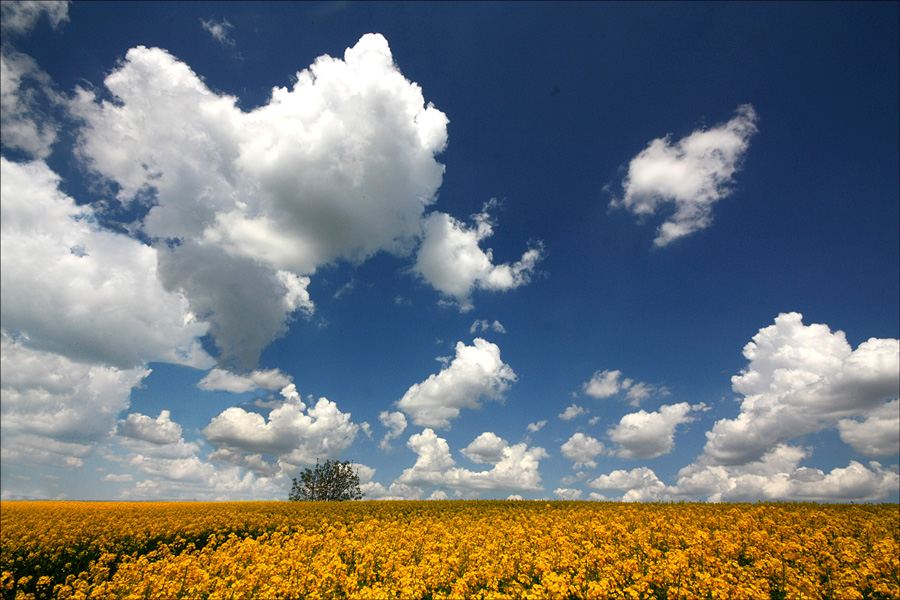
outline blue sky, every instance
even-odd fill
[[[354,461],[368,498],[898,501],[900,449],[900,311],[898,5],[894,3],[814,4],[373,3],[2,3],[2,498],[135,499],[284,499],[298,471],[326,458]]]

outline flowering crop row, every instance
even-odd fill
[[[897,505],[732,504],[632,504],[584,502],[392,501],[339,503],[130,503],[0,502],[2,600],[34,598],[608,598],[900,598],[900,516]]]

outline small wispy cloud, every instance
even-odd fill
[[[547,424],[547,420],[539,420],[541,421],[531,423],[527,426],[527,430],[531,433],[534,433],[538,431],[542,428]]]
[[[211,19],[209,20],[201,19],[201,23],[204,29],[212,35],[214,39],[224,46],[228,47],[232,47],[236,44],[230,37],[229,33],[235,27],[224,18],[223,18],[221,22],[217,22]]]
[[[476,320],[470,328],[470,334],[486,331],[493,331],[499,333],[506,333],[506,329],[499,321],[495,320],[492,323],[487,320]]]

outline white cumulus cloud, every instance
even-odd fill
[[[744,396],[737,418],[718,420],[707,436],[705,452],[713,462],[724,465],[740,464],[758,459],[771,449],[798,436],[838,426],[838,419],[843,418],[843,436],[859,450],[866,448],[857,434],[867,427],[872,434],[881,428],[883,419],[891,419],[885,403],[900,396],[900,341],[893,339],[869,339],[853,351],[842,331],[833,332],[824,324],[804,325],[799,312],[778,315],[773,325],[761,329],[744,349],[744,356],[751,362],[742,372],[732,378],[733,389]],[[897,438],[888,433],[875,439],[876,455],[895,444]],[[847,418],[870,418],[874,419],[852,426]]]
[[[462,453],[475,463],[486,463],[497,464],[503,457],[503,452],[508,446],[507,442],[492,432],[485,432],[476,437],[467,447],[462,450]]]
[[[118,435],[145,441],[160,445],[175,443],[182,437],[182,427],[171,420],[171,414],[169,410],[162,410],[156,419],[140,413],[131,413],[123,420],[119,421],[117,432]]]
[[[558,417],[563,420],[571,420],[579,416],[588,412],[582,407],[576,404],[572,404],[566,408],[564,412],[559,414]]]
[[[527,428],[528,432],[533,433],[537,432],[547,424],[547,420],[540,420],[540,421],[528,424]]]
[[[119,186],[118,200],[127,205],[150,202],[150,212],[134,226],[154,241],[160,253],[160,277],[167,289],[184,294],[193,312],[207,320],[225,364],[252,369],[262,348],[284,332],[295,311],[308,314],[315,308],[307,292],[309,277],[320,267],[340,259],[359,262],[382,250],[403,256],[410,253],[421,235],[424,209],[434,201],[444,170],[434,158],[446,145],[446,116],[424,101],[421,89],[400,74],[384,37],[368,33],[341,58],[322,56],[299,74],[292,88],[275,88],[268,103],[248,113],[240,111],[235,98],[214,93],[187,65],[159,48],[134,47],[104,82],[115,101],[100,100],[94,92],[78,89],[71,110],[84,121],[77,150],[90,167]]]
[[[537,264],[543,257],[543,246],[538,244],[527,250],[516,263],[494,265],[492,249],[482,250],[479,243],[493,234],[493,225],[489,212],[494,203],[488,202],[481,213],[473,215],[474,226],[468,226],[447,214],[433,211],[424,222],[425,231],[413,271],[447,297],[452,298],[463,312],[473,309],[471,295],[474,289],[504,291],[516,288],[529,282]]]
[[[838,421],[838,427],[841,439],[859,452],[868,456],[890,456],[900,454],[900,400],[895,399],[869,412],[864,420],[860,421],[852,419],[842,419]]]
[[[808,456],[808,450],[783,444],[773,448],[758,460],[739,465],[726,466],[714,464],[706,457],[680,471],[677,485],[670,489],[670,496],[693,497],[706,497],[711,501],[737,502],[767,500],[771,501],[866,502],[883,500],[896,491],[900,481],[896,468],[885,470],[879,462],[871,461],[867,466],[852,460],[847,467],[835,467],[828,473],[816,468],[800,467],[799,462]]]
[[[660,212],[674,211],[661,226],[654,242],[656,246],[664,246],[677,239],[709,226],[712,221],[712,205],[730,194],[735,174],[748,147],[750,138],[757,132],[757,116],[751,104],[740,105],[733,119],[710,129],[699,129],[674,143],[669,136],[656,139],[630,161],[628,172],[622,183],[625,196],[612,202],[611,207],[623,207],[641,218]]]
[[[584,393],[596,399],[604,399],[618,394],[623,391],[631,406],[639,406],[641,401],[653,396],[666,396],[670,392],[664,387],[660,387],[642,382],[637,382],[632,379],[622,377],[622,372],[618,370],[606,370],[595,372],[591,379],[582,385]]]
[[[467,449],[467,454],[493,464],[492,468],[484,471],[472,471],[464,468],[456,467],[446,440],[437,436],[432,429],[426,428],[422,433],[411,436],[407,446],[417,454],[416,463],[402,473],[389,490],[404,493],[404,497],[417,498],[422,496],[424,487],[436,486],[455,490],[457,494],[476,497],[481,493],[500,490],[515,491],[532,491],[542,489],[540,485],[539,462],[548,455],[542,447],[529,448],[525,442],[511,446],[504,440],[494,435],[481,435]]]
[[[12,335],[25,336],[32,347],[64,355],[72,359],[129,368],[157,360],[208,368],[212,361],[196,340],[208,330],[206,324],[196,319],[183,296],[164,289],[158,278],[158,251],[124,235],[102,230],[95,224],[96,215],[90,207],[80,206],[58,189],[60,178],[41,161],[19,164],[0,157],[2,200],[0,234],[0,287],[3,297],[0,312],[3,330]]]
[[[622,374],[619,370],[596,371],[589,381],[583,384],[583,391],[588,395],[594,398],[599,399],[610,397],[618,393],[622,385],[619,380]]]
[[[381,449],[386,451],[391,449],[390,442],[393,439],[399,438],[405,430],[408,424],[405,416],[402,412],[396,411],[380,411],[379,416],[380,423],[389,430],[385,435],[379,445]]]
[[[577,469],[583,466],[592,467],[596,467],[596,463],[595,458],[606,450],[602,442],[581,432],[577,432],[570,437],[561,447],[561,451],[565,457],[573,462],[573,469]]]
[[[39,68],[33,59],[8,47],[4,47],[0,54],[0,122],[3,134],[3,145],[9,148],[15,148],[26,152],[36,159],[45,159],[51,153],[51,148],[57,137],[56,125],[46,109],[42,110],[41,106],[62,105],[63,101],[54,90],[48,75]],[[3,2],[4,7],[9,3]]]
[[[4,333],[0,339],[0,403],[3,462],[46,463],[69,467],[81,466],[96,444],[109,438],[114,431],[118,414],[128,407],[130,393],[151,371],[142,367],[127,369],[76,362],[62,356],[29,348]]]
[[[214,368],[197,384],[198,388],[208,391],[220,390],[235,393],[242,393],[260,388],[270,390],[280,390],[291,383],[291,377],[282,373],[277,369],[259,370],[243,375],[238,375],[219,368]]]
[[[651,501],[659,499],[659,495],[666,487],[664,483],[660,481],[653,470],[646,467],[639,467],[629,471],[623,470],[616,470],[608,474],[602,475],[588,483],[590,487],[601,490],[619,490],[626,491],[621,500],[628,502],[637,501]]]
[[[443,482],[445,472],[454,466],[455,462],[450,453],[449,445],[446,440],[437,436],[433,429],[427,428],[420,433],[411,435],[406,445],[417,454],[417,460],[413,466],[405,470],[397,480],[398,483],[414,486],[438,485]]]
[[[554,494],[558,499],[563,500],[579,500],[582,495],[582,491],[580,490],[568,488],[558,488],[554,490]]]
[[[673,405],[664,405],[656,412],[647,412],[643,410],[623,416],[618,424],[607,431],[609,438],[618,444],[617,455],[626,458],[654,458],[671,452],[674,447],[674,438],[676,427],[680,424],[694,420],[689,414],[693,408],[687,403],[683,402]]]
[[[351,415],[340,411],[335,403],[321,397],[315,405],[307,408],[296,392],[294,384],[290,384],[282,391],[285,401],[281,406],[271,410],[268,417],[236,407],[229,408],[217,416],[201,431],[208,441],[219,448],[214,458],[244,465],[245,455],[266,454],[276,456],[282,469],[291,470],[297,467],[315,464],[317,458],[336,459],[340,453],[350,447],[355,439],[360,427],[351,421]]]
[[[413,385],[396,404],[401,410],[411,416],[414,424],[429,427],[448,428],[450,421],[459,416],[462,408],[479,409],[481,399],[499,399],[510,384],[517,380],[513,370],[501,360],[499,346],[477,337],[469,347],[462,342],[456,343],[456,357],[438,373],[430,376],[425,381]]]

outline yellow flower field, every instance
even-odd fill
[[[2,524],[2,598],[410,598],[872,598],[900,598],[900,513],[897,505],[745,504],[634,504],[585,502],[471,501],[375,501],[335,503],[130,503],[0,502]]]

